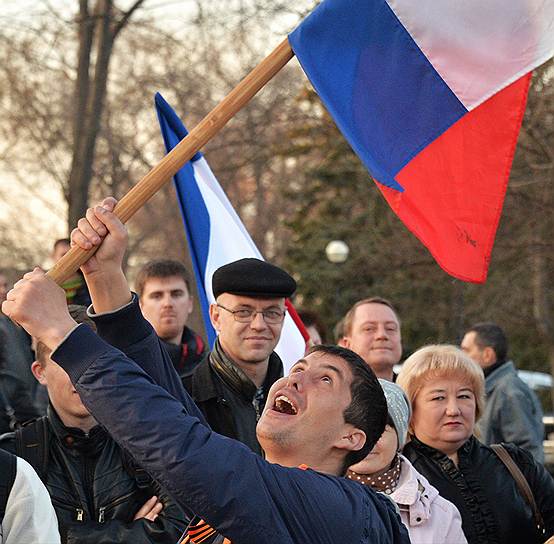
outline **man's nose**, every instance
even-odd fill
[[[262,330],[268,327],[264,319],[262,312],[258,312],[256,313],[255,313],[252,320],[250,324],[251,328],[252,328],[256,330]]]
[[[289,387],[296,389],[298,391],[302,391],[304,386],[304,381],[305,377],[304,376],[305,372],[294,372],[289,375],[287,384],[288,383]]]
[[[377,328],[376,333],[376,337],[379,338],[388,338],[388,334],[385,326],[383,325],[378,325]]]

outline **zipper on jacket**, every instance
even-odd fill
[[[76,520],[80,522],[82,522],[84,518],[84,510],[80,508],[76,508]]]
[[[98,522],[100,523],[104,523],[105,519],[105,507],[100,507],[99,510]]]

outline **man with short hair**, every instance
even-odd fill
[[[386,299],[379,297],[371,297],[356,302],[343,318],[343,337],[340,345],[347,347],[360,355],[375,373],[378,378],[394,381],[395,376],[393,370],[394,365],[398,364],[402,355],[402,351],[400,321],[392,304]]]
[[[529,386],[519,378],[513,362],[508,359],[508,342],[505,334],[501,327],[494,323],[488,322],[476,324],[469,328],[462,341],[461,348],[482,368],[485,375],[485,385],[486,403],[484,412],[477,425],[480,432],[480,438],[486,445],[504,442],[511,442],[530,452],[538,462],[544,463],[543,439],[544,431],[540,402]]]
[[[31,367],[37,380],[47,388],[50,403],[46,415],[0,438],[0,448],[18,454],[31,464],[45,484],[51,497],[58,519],[63,544],[96,544],[121,542],[161,543],[174,544],[186,525],[185,515],[160,489],[157,483],[125,453],[96,421],[84,405],[65,371],[50,358],[51,350],[39,340],[36,347],[36,360]],[[77,323],[85,323],[91,328],[95,328],[94,322],[86,315],[86,307],[71,305],[68,310]]]
[[[202,422],[203,417],[168,367],[168,358],[152,330],[142,318],[121,269],[116,274],[113,263],[121,263],[125,228],[111,212],[113,202],[105,200],[102,209],[95,209],[96,219],[110,231],[99,250],[83,269],[90,287],[100,333],[124,352],[109,345],[84,326],[77,326],[64,310],[58,287],[39,270],[29,273],[11,293],[3,309],[53,350],[52,357],[70,373],[82,398],[123,447],[134,455],[182,506],[201,516],[206,522],[187,536],[186,542],[207,542],[215,529],[230,542],[275,544],[340,543],[408,544],[408,535],[390,501],[369,488],[341,477],[349,465],[366,456],[382,433],[388,416],[384,395],[373,373],[355,353],[338,347],[319,347],[295,364],[289,376],[274,383],[258,427],[258,436],[268,456],[266,461],[243,445],[211,431]],[[97,222],[89,228],[81,224],[81,234],[73,239],[83,247],[101,242],[95,237]],[[239,347],[243,356],[262,349],[266,341],[256,338]],[[251,309],[255,321],[271,310],[262,303]]]
[[[163,343],[170,356],[176,370],[182,378],[191,373],[201,361],[206,353],[205,344],[201,336],[186,325],[193,308],[193,302],[188,271],[183,264],[174,260],[161,259],[148,262],[140,270],[137,276],[135,284],[141,309],[144,316],[151,324]]]

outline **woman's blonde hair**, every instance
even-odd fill
[[[418,350],[406,359],[397,378],[396,382],[405,392],[413,406],[416,396],[427,379],[456,377],[468,381],[475,396],[476,404],[475,420],[477,421],[483,412],[484,406],[484,375],[481,367],[459,348],[452,345],[428,345]]]

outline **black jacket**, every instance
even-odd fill
[[[184,514],[160,489],[148,475],[134,464],[100,426],[94,427],[88,435],[78,429],[65,427],[53,409],[49,407],[44,433],[38,433],[50,445],[46,449],[46,466],[35,467],[48,490],[58,518],[62,543],[75,544],[158,543],[175,544],[187,525]],[[133,522],[133,516],[153,494],[158,496],[165,506],[154,523],[144,518]],[[0,437],[0,448],[16,454],[16,438],[14,432]]]
[[[528,481],[546,526],[546,533],[543,537],[535,531],[531,508],[527,505],[510,473],[491,448],[479,442],[475,437],[471,437],[458,451],[458,467],[443,453],[426,445],[414,438],[405,446],[403,452],[417,470],[437,488],[442,496],[456,505],[462,517],[462,527],[469,544],[524,544],[542,543],[554,534],[554,480],[542,466],[534,461],[529,453],[512,444],[503,444]]]
[[[256,425],[266,400],[271,385],[278,379],[283,376],[283,368],[281,360],[275,352],[270,355],[267,374],[264,383],[258,392],[256,387],[232,362],[226,355],[217,340],[213,351],[209,353],[197,367],[192,375],[187,376],[183,380],[185,387],[205,417],[212,430],[220,434],[240,441],[248,446],[255,452],[262,455],[262,450],[256,438]],[[236,373],[222,373],[221,362],[229,368],[233,364]],[[261,409],[255,409],[256,400]],[[257,398],[258,393],[262,394]]]
[[[185,326],[182,335],[180,345],[173,344],[160,339],[168,353],[175,369],[181,378],[191,374],[204,358],[206,354],[206,346],[201,336],[191,329]]]

